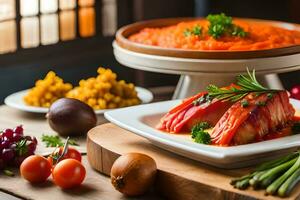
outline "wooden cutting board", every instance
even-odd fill
[[[89,162],[94,169],[104,174],[109,175],[113,163],[120,155],[131,152],[138,152],[146,154],[152,157],[156,161],[158,169],[158,175],[155,184],[155,188],[161,195],[173,200],[188,200],[211,199],[280,199],[279,197],[269,196],[265,196],[263,190],[257,191],[249,189],[243,191],[235,189],[229,184],[231,179],[247,173],[250,169],[240,169],[228,170],[216,168],[172,153],[159,148],[153,145],[147,140],[110,123],[99,126],[93,129],[88,133],[87,142],[87,153]],[[300,198],[300,185],[293,192],[290,197],[284,199],[295,199]]]

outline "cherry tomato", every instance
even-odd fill
[[[74,159],[66,159],[61,161],[53,168],[52,175],[55,184],[64,189],[71,188],[80,185],[83,181],[85,177],[86,173],[86,171],[83,165],[78,161]]]
[[[37,155],[33,155],[28,157],[22,162],[22,163],[20,167],[20,172],[22,177],[28,181],[32,183],[43,182],[47,180],[51,173],[51,166],[47,159],[41,156]]]
[[[300,85],[297,85],[293,87],[290,92],[291,93],[291,97],[297,99],[299,99],[300,101]]]
[[[60,159],[60,161],[66,159],[71,158],[79,161],[80,163],[82,159],[81,153],[74,148],[70,147],[68,147],[68,150],[64,157]],[[56,164],[54,161],[52,156],[50,155],[47,159],[51,165],[52,166]],[[58,154],[61,155],[63,151],[63,147],[60,147],[59,150]]]
[[[77,150],[75,148],[69,147],[68,146],[68,150],[67,152],[63,158],[64,159],[66,159],[71,158],[79,161],[80,163],[82,159],[81,153]],[[63,151],[63,147],[60,147],[59,152],[60,156],[61,155]]]
[[[51,167],[53,167],[53,158],[50,156],[48,156],[47,159]]]

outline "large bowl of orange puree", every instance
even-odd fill
[[[172,19],[163,19],[141,22],[129,25],[122,28],[116,33],[116,42],[122,47],[129,50],[142,53],[177,57],[200,58],[241,58],[268,57],[299,53],[300,51],[300,26],[296,24],[274,21],[251,19],[233,18],[233,22],[248,32],[247,37],[243,37],[223,36],[217,39],[214,38],[207,33],[208,21],[202,18],[197,19],[185,18],[174,18]],[[197,25],[202,27],[202,34],[198,35],[184,36],[184,30],[191,29]]]

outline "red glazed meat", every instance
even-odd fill
[[[271,95],[267,94],[262,94],[258,96],[254,94],[247,95],[244,99],[233,104],[221,118],[211,132],[212,144],[224,146],[245,144],[259,141],[268,134],[271,134],[287,126],[293,119],[295,111],[291,104],[289,102],[287,92],[283,91]],[[246,106],[243,104],[240,102],[246,102]]]
[[[207,122],[213,126],[214,126],[226,111],[232,104],[231,102],[214,99],[210,101],[205,101],[201,103],[194,103],[200,98],[205,98],[205,95],[207,95],[207,92],[202,92],[198,94],[185,100],[179,105],[172,109],[162,118],[160,123],[157,128],[161,130],[173,133],[186,132],[190,132],[192,127],[196,124],[200,122]]]

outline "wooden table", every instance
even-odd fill
[[[45,183],[41,185],[31,185],[23,179],[19,177],[18,171],[16,170],[16,177],[8,177],[0,173],[0,199],[7,199],[11,200],[22,199],[57,199],[61,200],[68,199],[78,199],[103,200],[128,199],[116,191],[111,185],[109,177],[103,175],[93,170],[89,165],[85,156],[83,156],[83,162],[87,171],[87,176],[82,186],[72,190],[62,190],[51,183],[51,178]],[[20,124],[24,125],[25,133],[27,135],[35,135],[39,141],[39,144],[43,144],[40,140],[42,134],[55,134],[55,132],[50,129],[44,115],[25,113],[6,106],[0,106],[0,129],[14,127]],[[129,198],[132,199],[140,200],[157,199],[161,199],[155,193],[148,193],[150,194],[137,198]],[[85,138],[77,138],[81,146],[85,146]]]

